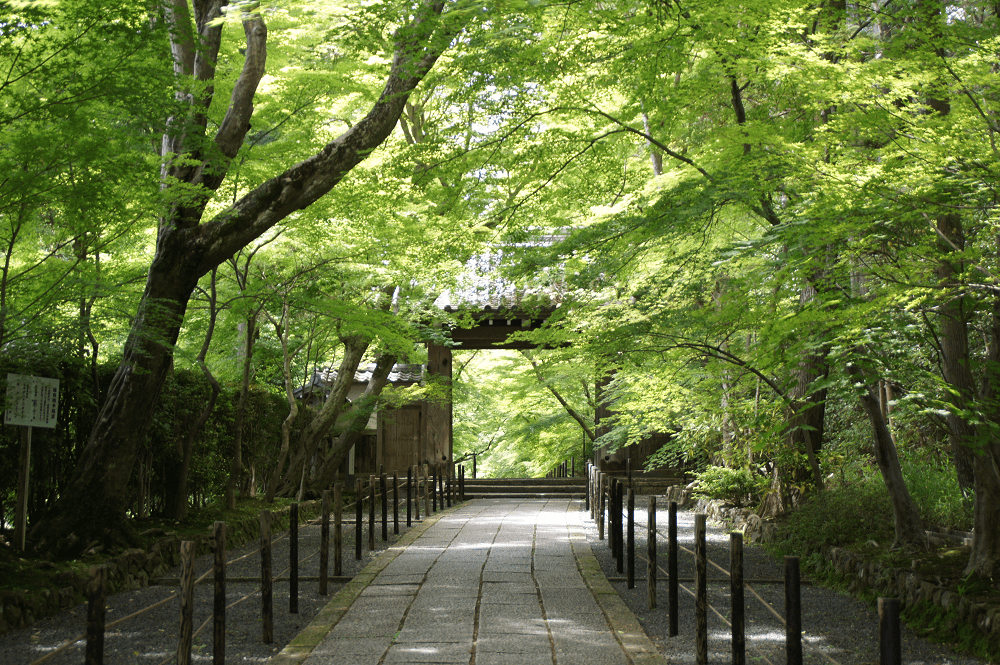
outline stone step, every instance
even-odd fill
[[[503,478],[501,479],[465,479],[465,498],[582,498],[586,495],[586,478]]]

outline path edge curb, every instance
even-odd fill
[[[273,656],[266,662],[272,665],[298,665],[305,661],[336,625],[355,601],[380,572],[402,553],[402,551],[439,520],[465,503],[460,502],[451,508],[441,511],[430,517],[425,517],[420,524],[411,528],[398,540],[371,561],[348,583],[330,599],[311,622],[288,643],[283,650]]]
[[[643,629],[637,618],[621,598],[605,575],[591,547],[582,524],[572,524],[570,528],[570,540],[579,571],[598,605],[601,609],[615,637],[631,662],[637,665],[668,665],[669,661],[666,656],[662,655]]]

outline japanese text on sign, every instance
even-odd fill
[[[59,386],[59,380],[15,374],[7,374],[7,395],[4,419],[5,424],[49,428],[55,428],[57,423]]]

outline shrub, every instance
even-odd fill
[[[731,469],[726,467],[712,466],[703,471],[696,474],[697,484],[693,494],[701,497],[720,500],[740,508],[755,504],[761,500],[762,492],[766,485],[766,479],[756,478],[747,468],[737,469]]]
[[[939,527],[969,530],[973,525],[973,501],[963,496],[958,484],[954,466],[949,462],[932,457],[918,458],[915,452],[900,450],[901,469],[908,489],[927,527]]]
[[[783,553],[802,553],[814,544],[846,545],[873,540],[881,544],[892,542],[894,535],[890,500],[880,475],[854,468],[847,471],[845,483],[835,485],[811,496],[789,516],[780,528],[778,549]]]

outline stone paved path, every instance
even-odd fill
[[[400,665],[408,663],[436,663],[480,665],[624,665],[630,663],[665,663],[601,572],[584,535],[579,500],[505,500],[474,500],[429,520],[407,540],[384,555],[352,583],[306,631],[272,662],[314,665]]]

